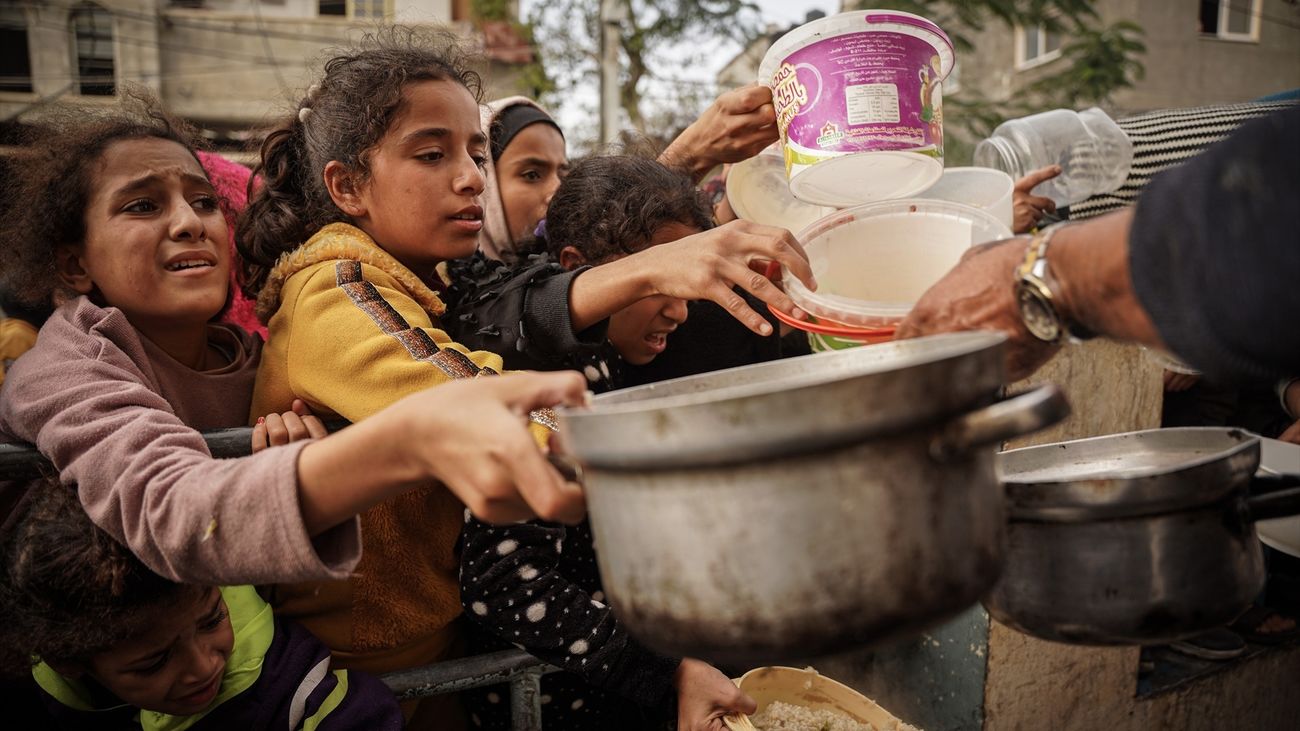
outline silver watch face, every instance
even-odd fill
[[[1016,293],[1022,320],[1029,331],[1036,338],[1045,342],[1056,342],[1061,336],[1060,324],[1054,309],[1049,301],[1033,288],[1022,283],[1017,284]]]

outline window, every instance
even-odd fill
[[[318,0],[318,13],[322,16],[344,16],[357,19],[381,20],[391,18],[393,14],[392,0]]]
[[[391,16],[388,0],[348,0],[350,17],[361,19],[384,19]]]
[[[33,92],[31,65],[29,52],[27,24],[22,10],[6,8],[0,12],[0,92]]]
[[[112,15],[103,7],[90,3],[83,3],[75,8],[71,15],[71,23],[75,38],[77,89],[81,95],[113,95],[115,91],[115,69],[114,64]]]
[[[1050,30],[1041,25],[1032,27],[1016,27],[1017,48],[1016,53],[1016,67],[1021,68],[1027,68],[1046,63],[1057,58],[1061,55],[1061,48],[1063,44],[1061,34],[1054,30]]]
[[[1215,37],[1226,40],[1257,41],[1259,36],[1260,0],[1202,0],[1200,4],[1200,31],[1202,35]]]

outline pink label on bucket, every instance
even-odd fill
[[[774,98],[781,135],[789,143],[813,152],[842,153],[889,150],[923,150],[942,157],[941,60],[931,43],[904,33],[877,31],[841,34],[809,45],[787,56],[773,77]]]

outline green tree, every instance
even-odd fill
[[[474,17],[480,21],[497,21],[508,22],[518,34],[521,40],[531,46],[537,46],[532,24],[518,21],[518,15],[514,0],[473,0],[472,9]],[[520,70],[520,81],[525,88],[529,89],[532,96],[538,98],[556,90],[555,82],[548,73],[539,55],[535,53],[534,60]]]
[[[759,17],[756,6],[747,0],[618,0],[626,10],[626,19],[620,25],[620,103],[632,125],[644,133],[649,123],[662,123],[665,113],[650,114],[646,109],[648,80],[658,78],[688,89],[685,93],[654,99],[657,107],[670,109],[697,105],[700,97],[712,99],[712,87],[701,95],[697,85],[673,77],[676,72],[700,65],[723,41],[746,43],[759,32]],[[535,4],[528,16],[549,74],[557,87],[549,102],[561,104],[571,99],[571,92],[578,87],[595,88],[599,81],[600,0],[551,0]],[[684,115],[693,120],[695,108]],[[670,113],[666,116],[675,120],[680,116]]]
[[[945,101],[945,127],[958,130],[947,156],[960,163],[969,159],[969,140],[986,136],[1000,121],[1052,108],[1065,107],[1074,108],[1107,103],[1115,92],[1132,86],[1145,75],[1141,57],[1146,51],[1140,26],[1130,21],[1121,21],[1104,26],[1092,3],[1081,0],[866,0],[857,0],[856,6],[884,7],[914,13],[934,20],[952,38],[958,57],[974,49],[974,37],[992,24],[1027,27],[1040,26],[1069,40],[1061,47],[1062,57],[1042,69],[1042,76],[1008,99],[991,99],[968,87]]]

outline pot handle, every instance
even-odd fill
[[[1255,477],[1252,481],[1252,489],[1257,490],[1262,487],[1271,491],[1246,498],[1241,508],[1243,519],[1248,523],[1300,514],[1300,476],[1292,475],[1281,475],[1277,476]]]
[[[1024,393],[959,417],[948,423],[931,443],[930,452],[935,459],[947,460],[967,454],[974,448],[995,444],[1040,430],[1061,421],[1070,414],[1070,406],[1062,390],[1054,384],[1045,384]]]

